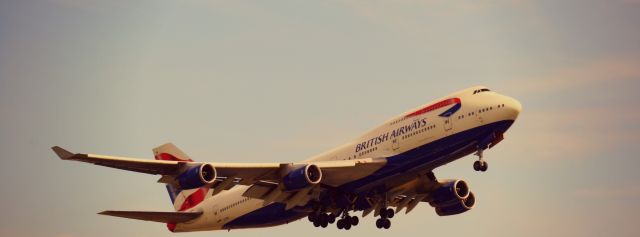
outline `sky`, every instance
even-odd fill
[[[464,214],[439,218],[428,204],[419,205],[411,214],[394,217],[391,230],[377,230],[372,217],[364,218],[359,226],[348,231],[315,228],[305,220],[274,228],[178,234],[182,236],[321,236],[408,236],[417,234],[441,236],[640,236],[640,178],[637,140],[640,136],[640,27],[640,0],[492,1],[401,0],[397,1],[264,1],[144,0],[140,1],[0,0],[0,202],[0,236],[29,237],[174,236],[161,224],[95,215],[102,210],[173,210],[165,189],[154,181],[159,177],[58,160],[49,147],[58,145],[77,152],[152,158],[151,148],[172,141],[196,160],[216,162],[289,162],[303,160],[353,139],[386,119],[460,89],[480,84],[520,100],[524,109],[502,143],[484,154],[491,167],[485,174],[472,171],[473,155],[434,170],[438,178],[459,178],[468,181],[478,200],[476,208]]]

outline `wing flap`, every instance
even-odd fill
[[[224,163],[210,162],[208,163],[215,167],[217,172],[218,176],[225,177],[234,177],[240,179],[238,184],[245,185],[250,185],[260,180],[277,180],[281,177],[279,172],[281,164],[279,163]]]
[[[382,158],[368,158],[364,159],[350,160],[330,161],[313,163],[320,167],[323,173],[323,178],[321,182],[326,185],[333,187],[337,187],[348,182],[366,177],[382,167],[386,164],[386,159]]]
[[[243,194],[244,197],[247,197],[259,199],[263,199],[273,190],[278,188],[278,184],[276,183],[261,181],[259,181],[249,187]]]
[[[202,215],[202,212],[162,212],[140,211],[104,211],[97,214],[125,218],[134,219],[146,221],[150,221],[164,223],[180,223],[189,221],[197,218]]]

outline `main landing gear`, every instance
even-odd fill
[[[333,224],[335,222],[338,229],[350,230],[353,226],[357,226],[359,223],[359,218],[356,216],[350,216],[347,210],[343,210],[340,215],[341,216],[339,220],[336,220],[337,216],[332,213],[325,213],[321,211],[317,211],[309,214],[308,219],[315,227],[319,227],[326,228],[329,224]],[[376,220],[376,227],[380,229],[389,229],[391,225],[390,219],[394,217],[395,211],[391,208],[382,207],[379,211],[380,218]]]
[[[309,214],[308,219],[311,223],[312,222],[315,227],[319,227],[326,228],[329,224],[333,224],[335,222],[336,216],[332,214],[320,213],[313,213]]]
[[[391,223],[389,219],[393,217],[395,213],[393,209],[389,208],[381,208],[380,211],[380,218],[376,220],[376,227],[380,229],[384,228],[385,229],[389,229],[391,225]]]
[[[475,161],[473,165],[474,170],[483,172],[487,171],[488,167],[488,163],[487,162],[483,160],[483,153],[484,149],[479,148],[477,152],[474,154],[477,155],[479,158],[479,160]]]
[[[348,212],[346,211],[344,211],[341,219],[337,221],[337,228],[340,229],[348,230],[353,226],[357,226],[359,223],[359,218],[356,216],[349,216]]]
[[[326,228],[329,224],[333,224],[336,220],[336,215],[329,213],[314,212],[314,213],[309,214],[308,219],[315,227],[319,227]],[[344,211],[341,218],[337,222],[337,228],[340,229],[349,230],[353,226],[357,226],[359,223],[359,218],[356,216],[350,216],[347,211]]]

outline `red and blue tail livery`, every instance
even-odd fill
[[[427,203],[433,207],[435,215],[444,216],[461,214],[475,207],[476,197],[467,182],[459,179],[437,179],[433,169],[473,154],[476,158],[472,168],[480,173],[488,170],[488,164],[483,155],[485,150],[490,149],[504,139],[503,135],[512,125],[521,111],[521,104],[513,98],[494,92],[484,86],[476,86],[453,93],[392,118],[359,137],[331,150],[298,162],[284,163],[231,163],[195,161],[170,142],[153,149],[154,160],[70,152],[57,146],[52,148],[61,159],[79,161],[114,168],[160,176],[159,182],[165,184],[175,212],[123,211],[108,210],[98,214],[163,223],[173,232],[182,232],[270,227],[284,224],[305,218],[315,226],[324,228],[333,223],[339,229],[348,230],[358,225],[361,217],[374,216],[377,229],[389,229],[394,216],[402,211],[408,215],[418,204]]]

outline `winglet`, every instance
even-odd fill
[[[74,154],[58,146],[54,146],[51,148],[61,159],[66,160],[72,157]]]

